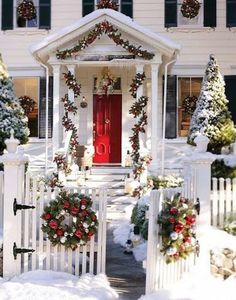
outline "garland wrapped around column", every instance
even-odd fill
[[[79,145],[78,138],[78,134],[77,129],[75,125],[69,115],[69,113],[76,115],[78,109],[74,102],[70,101],[67,92],[64,97],[60,100],[63,102],[64,108],[64,115],[62,118],[62,124],[65,129],[65,131],[72,131],[72,133],[69,144],[70,149],[69,150],[72,157],[75,157],[76,153],[76,146]],[[75,80],[74,74],[73,76],[69,70],[68,73],[63,73],[65,80],[65,82],[69,89],[73,91],[74,95],[75,99],[76,98],[80,95],[81,85],[77,83],[76,78]],[[54,158],[54,162],[56,162],[58,170],[62,170],[66,174],[70,174],[71,170],[67,162],[66,156],[61,154],[56,154]]]
[[[139,118],[137,123],[133,126],[132,130],[132,134],[129,139],[130,140],[132,149],[131,156],[133,160],[134,170],[133,168],[134,177],[135,179],[139,177],[144,171],[146,166],[150,163],[151,157],[145,158],[140,157],[140,148],[139,133],[145,133],[145,128],[147,124],[147,114],[145,110],[148,102],[148,97],[142,96],[136,100],[137,92],[138,89],[146,78],[145,72],[141,73],[137,73],[134,78],[132,83],[130,86],[130,90],[132,97],[137,101],[130,107],[129,113],[133,115],[134,118]]]

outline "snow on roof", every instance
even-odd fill
[[[109,17],[117,23],[124,27],[124,25],[142,34],[155,42],[162,44],[166,47],[170,48],[170,49],[179,51],[181,46],[170,39],[161,35],[155,33],[149,29],[140,25],[134,21],[129,17],[123,14],[111,9],[98,9],[75,22],[70,25],[63,28],[54,33],[51,34],[45,38],[40,42],[31,46],[29,51],[34,55],[38,51],[48,46],[48,45],[58,41],[63,37],[96,20],[97,19],[101,19],[101,17]]]

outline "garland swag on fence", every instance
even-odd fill
[[[132,134],[129,139],[131,143],[132,151],[131,156],[133,160],[134,168],[133,172],[135,179],[142,174],[144,170],[146,165],[150,163],[151,159],[149,156],[148,159],[140,157],[140,151],[139,153],[140,148],[139,133],[145,133],[145,127],[147,124],[147,115],[145,111],[148,101],[148,97],[142,96],[136,100],[137,92],[138,88],[142,85],[146,77],[145,72],[141,73],[137,73],[134,78],[132,83],[130,86],[130,90],[132,97],[137,101],[130,107],[129,113],[133,115],[134,118],[139,118],[137,123],[133,126],[132,130]]]
[[[89,46],[91,44],[98,38],[99,39],[103,34],[107,34],[108,37],[113,40],[116,44],[121,46],[125,49],[130,53],[141,58],[149,60],[153,58],[154,57],[154,53],[149,52],[146,50],[142,50],[140,45],[137,47],[131,44],[128,40],[124,40],[121,36],[121,33],[111,24],[107,21],[105,20],[95,25],[95,27],[89,32],[87,36],[78,41],[77,45],[70,49],[66,49],[61,51],[58,50],[56,55],[58,59],[65,59],[77,54],[79,52],[83,50]]]
[[[76,154],[76,146],[79,145],[78,138],[78,134],[77,129],[71,118],[69,117],[69,113],[76,114],[78,109],[74,102],[70,101],[67,92],[64,97],[60,100],[63,102],[64,106],[64,110],[65,114],[62,118],[62,124],[65,129],[65,131],[72,131],[72,133],[69,144],[70,149],[69,150],[73,158]],[[65,80],[66,84],[70,90],[72,90],[74,93],[75,98],[79,96],[80,95],[81,85],[77,83],[76,78],[75,80],[74,74],[73,76],[69,70],[68,73],[63,73]],[[62,170],[66,173],[64,174],[68,174],[72,171],[71,170],[67,162],[66,156],[61,154],[56,154],[54,158],[54,162],[56,162],[58,170]]]

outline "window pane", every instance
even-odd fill
[[[187,136],[190,124],[191,117],[192,113],[189,111],[193,112],[193,111],[195,107],[195,99],[198,98],[199,94],[200,94],[202,78],[196,78],[184,77],[178,79],[178,122],[179,136]]]
[[[38,137],[38,78],[36,77],[17,77],[13,79],[15,93],[18,98],[24,96],[26,96],[31,99],[35,102],[35,105],[30,109],[25,108],[26,110],[26,114],[28,117],[28,124],[30,131],[30,137]]]

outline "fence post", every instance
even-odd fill
[[[210,205],[211,185],[211,165],[214,160],[214,156],[210,153],[206,152],[207,144],[207,137],[201,136],[199,135],[197,139],[198,143],[195,151],[192,155],[188,160],[193,173],[194,173],[195,183],[195,193],[196,198],[199,198],[200,204],[200,215],[198,216],[197,237],[199,241],[200,247],[200,252],[198,260],[198,266],[204,270],[208,273],[210,273],[210,256],[207,238],[206,239],[206,234],[209,230],[211,225],[211,209]],[[204,142],[202,148],[201,142]]]
[[[10,278],[20,273],[20,264],[21,262],[20,255],[15,259],[13,255],[13,246],[16,242],[17,247],[21,248],[21,215],[18,211],[14,216],[13,205],[14,199],[16,199],[18,203],[22,203],[24,191],[24,175],[25,163],[29,160],[24,154],[24,152],[20,145],[17,150],[17,148],[19,141],[13,137],[14,132],[15,131],[11,130],[11,137],[5,141],[7,148],[7,153],[0,157],[0,161],[4,164],[4,195],[3,228],[3,278]]]

